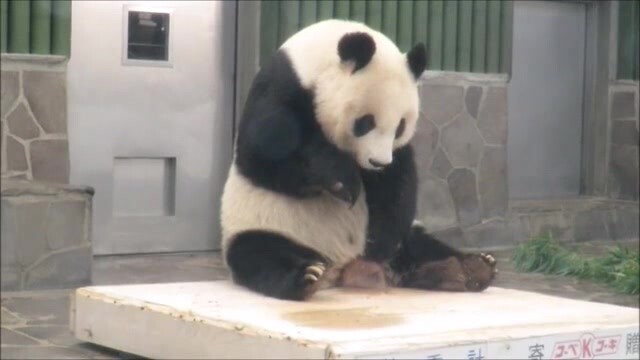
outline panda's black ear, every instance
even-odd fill
[[[356,32],[352,33],[348,33],[341,38],[338,44],[338,52],[342,62],[353,61],[355,65],[353,72],[360,70],[368,64],[376,51],[376,45],[374,40],[369,34],[361,32]]]
[[[426,48],[424,44],[418,42],[407,54],[407,59],[409,67],[416,80],[418,80],[424,71],[426,67],[427,63]]]

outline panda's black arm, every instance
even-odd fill
[[[392,164],[381,171],[362,171],[362,177],[367,197],[367,202],[369,213],[368,240],[365,255],[368,259],[378,261],[390,260],[395,254],[401,242],[405,241],[411,235],[411,227],[416,214],[417,190],[417,174],[414,161],[413,149],[408,145],[395,151]]]
[[[284,105],[274,106],[278,101],[258,100],[243,119],[239,130],[236,153],[236,160],[240,171],[258,185],[290,196],[305,197],[319,194],[321,190],[325,190],[352,204],[360,193],[360,176],[357,165],[350,155],[340,151],[326,139],[313,119],[308,118],[313,115],[299,109]],[[335,184],[342,183],[341,187]]]

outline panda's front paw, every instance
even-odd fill
[[[460,260],[466,277],[466,283],[465,285],[468,291],[477,291],[477,292],[485,290],[493,281],[498,271],[496,266],[497,262],[491,254],[479,253],[481,254],[470,254],[466,255]]]

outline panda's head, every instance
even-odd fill
[[[424,45],[418,44],[407,53],[401,53],[395,44],[382,34],[367,28],[365,31],[348,32],[341,36],[337,44],[337,56],[332,65],[325,65],[316,80],[314,86],[316,115],[323,131],[332,142],[340,148],[351,153],[363,169],[379,170],[392,163],[394,150],[406,145],[413,137],[419,115],[419,100],[417,82],[426,65],[426,54]]]

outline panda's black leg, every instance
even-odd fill
[[[232,273],[233,280],[238,284],[265,295],[282,299],[295,300],[303,300],[309,297],[317,290],[320,279],[322,278],[327,267],[327,263],[317,252],[294,243],[290,240],[280,235],[264,231],[249,231],[237,235],[227,250],[226,259]]]
[[[403,242],[396,256],[390,264],[398,276],[398,285],[405,287],[454,291],[481,291],[487,288],[493,280],[497,272],[495,259],[489,254],[473,254],[465,253],[445,244],[426,232],[421,225],[413,225],[411,236]]]

